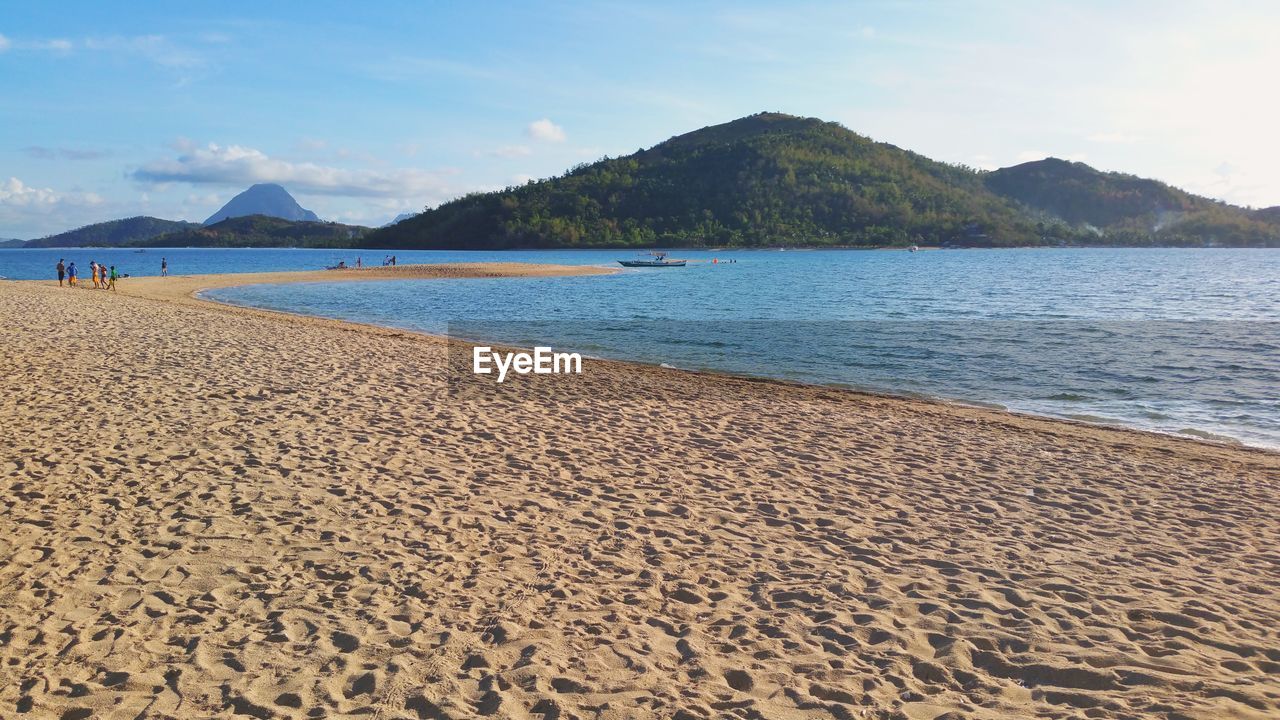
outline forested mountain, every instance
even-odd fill
[[[369,228],[327,222],[293,221],[260,215],[230,218],[208,226],[199,226],[155,237],[142,244],[152,247],[355,247]]]
[[[1256,210],[1253,214],[1254,219],[1269,223],[1280,225],[1280,205]]]
[[[138,244],[165,233],[199,227],[196,223],[166,220],[147,216],[140,216],[93,224],[59,234],[25,242],[25,247],[114,247]]]
[[[1247,210],[1186,193],[1156,181],[1098,171],[1081,164],[1050,159],[987,173],[939,162],[857,134],[837,124],[775,113],[764,113],[685,134],[634,154],[575,167],[561,176],[495,192],[471,194],[363,237],[364,246],[394,248],[646,247],[661,246],[874,246],[920,244],[994,246],[1057,244],[1116,245],[1280,245],[1280,229],[1250,216]]]
[[[290,220],[320,222],[319,218],[311,211],[301,207],[285,188],[277,184],[264,183],[254,185],[234,197],[205,221],[204,225],[209,226],[229,218],[260,215]]]
[[[498,192],[469,195],[365,236],[365,245],[380,247],[485,248],[688,245],[739,246],[933,244],[951,241],[1021,244],[1037,242],[1036,225],[1010,202],[988,191],[977,172],[944,164],[856,134],[837,124],[767,112],[675,137],[650,149],[572,169],[563,176]]]
[[[1269,211],[1253,211],[1191,194],[1158,181],[1115,172],[1102,172],[1082,163],[1051,158],[992,171],[985,175],[986,185],[995,192],[1018,202],[1055,220],[1060,220],[1097,236],[1092,241],[1085,235],[1077,241],[1116,244],[1202,245],[1207,244],[1261,246],[1280,240],[1277,228],[1268,225],[1260,215]]]

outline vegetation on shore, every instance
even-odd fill
[[[835,123],[774,113],[763,113],[676,137],[647,150],[576,167],[561,176],[495,192],[470,194],[363,237],[365,247],[466,249],[691,246],[727,247],[940,245],[949,246],[1107,245],[1213,245],[1280,246],[1280,227],[1252,217],[1248,210],[1193,195],[1155,181],[1099,171],[1082,164],[1051,159],[990,172],[939,162],[859,135]]]
[[[152,247],[293,247],[316,248],[347,248],[359,246],[360,239],[369,229],[364,227],[319,221],[295,221],[261,215],[251,215],[226,219],[208,226],[196,226],[154,237],[137,245]]]

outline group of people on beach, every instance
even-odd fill
[[[115,285],[120,276],[114,265],[108,266],[91,260],[90,265],[92,282],[94,289],[115,290]],[[74,261],[67,263],[60,259],[55,267],[60,287],[65,283],[71,287],[78,287],[78,275],[79,271]]]
[[[94,289],[115,290],[116,281],[122,277],[114,265],[108,266],[94,261],[90,261],[91,276]],[[60,288],[64,283],[71,287],[78,287],[78,275],[79,271],[74,261],[69,263],[60,258],[56,265],[56,272]],[[167,258],[161,258],[161,276],[166,277],[168,271]]]

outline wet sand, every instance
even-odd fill
[[[1280,713],[1280,454],[935,403],[588,360],[582,376],[522,378],[499,386],[466,373],[467,346],[407,332],[217,305],[190,298],[193,290],[246,282],[245,275],[123,280],[118,293],[63,289],[37,282],[0,283],[4,336],[0,355],[0,717],[103,718],[648,718],[1271,718]],[[387,269],[406,277],[479,277],[580,271],[510,264]],[[377,278],[384,268],[250,277],[254,282]]]

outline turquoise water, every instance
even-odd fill
[[[588,355],[996,405],[1009,409],[1280,447],[1280,252],[1272,250],[1184,249],[1040,249],[902,252],[854,251],[679,251],[694,262],[684,269],[631,270],[608,276],[445,281],[401,281],[248,286],[208,292],[217,300],[524,346],[543,344]],[[175,274],[318,268],[355,257],[354,251],[264,250],[133,250],[0,250],[0,276],[45,278],[59,257],[116,263],[132,274],[154,274],[163,255]],[[533,252],[398,252],[399,262],[520,261],[613,266],[628,253],[611,251],[541,251]],[[381,263],[382,253],[360,253],[367,263]]]
[[[400,281],[240,287],[209,292],[213,299],[524,346],[542,344],[595,356],[990,404],[1021,411],[1280,447],[1280,252],[1261,250],[1066,249],[920,252],[798,251],[678,252],[698,262],[683,269],[631,270],[610,276],[456,281]],[[622,252],[484,254],[507,260],[611,264]]]

